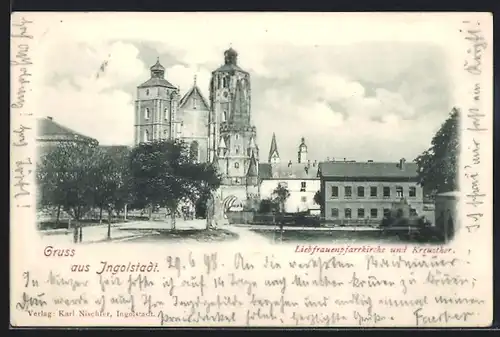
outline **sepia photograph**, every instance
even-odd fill
[[[477,327],[492,324],[492,126],[492,16],[488,13],[103,13],[19,13],[12,15],[11,52],[11,287],[11,327],[55,326],[60,327],[236,327]]]

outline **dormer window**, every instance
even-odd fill
[[[150,117],[150,110],[149,108],[145,108],[145,119],[149,119]]]

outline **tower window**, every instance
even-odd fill
[[[164,110],[165,120],[168,120],[169,118],[169,113],[168,108],[165,108]]]
[[[305,192],[306,190],[306,182],[302,181],[304,182],[301,182],[301,185],[300,192]]]
[[[146,94],[148,97],[150,93],[149,89],[146,89]]]
[[[234,168],[237,169],[239,168],[239,163],[237,162],[234,163]]]
[[[238,146],[236,146],[235,151],[236,154],[239,154],[240,150],[240,147]]]
[[[236,141],[237,140],[239,139],[239,135],[237,133],[235,136]]]
[[[149,119],[150,117],[150,110],[149,108],[145,108],[145,119]]]
[[[228,88],[229,86],[229,78],[225,77],[223,77],[223,86],[224,88]]]
[[[227,120],[227,111],[224,111],[223,114],[223,122],[226,122]]]
[[[150,139],[149,135],[149,131],[147,130],[145,130],[144,133],[144,142],[148,142]]]

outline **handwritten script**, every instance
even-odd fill
[[[420,326],[467,324],[481,316],[481,306],[488,300],[477,295],[477,280],[470,272],[464,273],[470,262],[459,258],[447,249],[433,255],[413,254],[420,249],[413,249],[404,254],[365,254],[354,260],[351,256],[329,255],[298,255],[293,259],[278,258],[273,255],[236,253],[230,254],[191,252],[185,255],[170,256],[154,261],[99,261],[80,269],[68,262],[67,271],[25,271],[22,275],[25,287],[17,297],[15,310],[28,316],[42,318],[50,325],[51,319],[66,320],[72,324],[83,323],[87,319],[100,319],[101,324],[117,325],[138,324],[165,326],[185,325],[252,326],[272,325],[305,326],[390,326],[401,324]]]

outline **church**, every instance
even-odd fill
[[[254,206],[259,198],[259,150],[257,144],[257,131],[251,120],[251,81],[250,74],[238,65],[238,53],[230,47],[223,55],[223,64],[213,71],[209,85],[209,99],[204,98],[195,79],[192,87],[181,98],[180,89],[168,81],[166,72],[159,59],[150,69],[150,78],[137,87],[137,97],[135,104],[134,144],[167,139],[180,139],[189,144],[191,157],[196,161],[214,163],[222,177],[222,186],[218,192],[226,207],[236,210],[241,208],[245,205]]]

